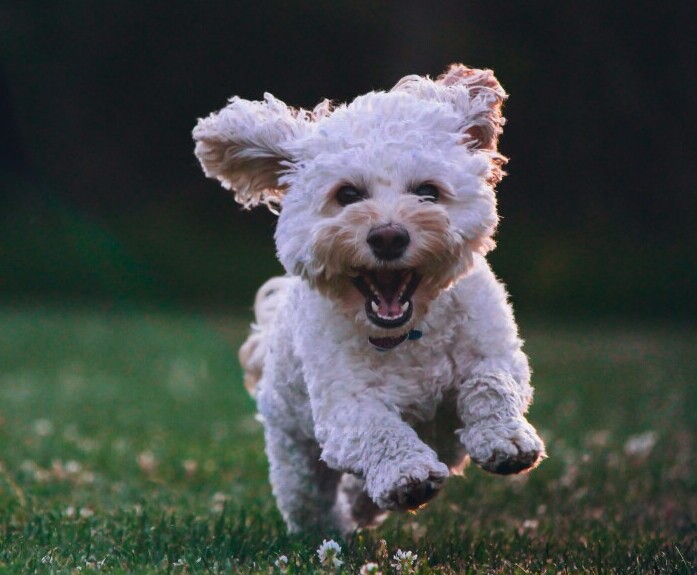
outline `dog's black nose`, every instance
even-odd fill
[[[370,246],[373,253],[379,260],[393,260],[402,256],[410,242],[410,237],[406,229],[402,226],[398,224],[387,224],[373,227],[368,234],[367,238],[367,242]]]

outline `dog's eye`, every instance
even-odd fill
[[[362,191],[352,186],[348,185],[344,185],[337,190],[336,195],[337,202],[342,206],[344,206],[361,201],[365,199],[365,193]]]
[[[438,189],[435,185],[431,184],[424,183],[414,188],[412,193],[417,196],[426,201],[437,202],[439,198],[440,193]]]

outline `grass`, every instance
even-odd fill
[[[397,572],[390,564],[398,548],[417,554],[413,573],[695,573],[697,560],[697,331],[667,327],[579,326],[522,322],[535,372],[536,400],[530,416],[547,440],[550,458],[530,476],[501,479],[471,467],[464,480],[452,479],[441,496],[416,515],[393,515],[381,529],[343,541],[330,532],[288,537],[269,492],[260,426],[254,419],[254,406],[243,390],[234,348],[246,334],[246,317],[204,317],[193,313],[0,307],[0,573],[280,573],[274,562],[285,554],[289,573],[330,572],[319,564],[316,551],[324,539],[335,538],[341,544],[342,573],[357,573],[366,562],[376,562],[383,574]]]

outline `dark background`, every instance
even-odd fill
[[[129,0],[40,2],[15,0],[0,6],[0,297],[7,301],[147,302],[233,308],[250,305],[256,285],[281,268],[273,259],[273,217],[261,210],[245,214],[215,182],[205,179],[192,152],[191,130],[198,118],[222,107],[232,94],[258,100],[266,90],[293,106],[311,107],[325,96],[341,102],[372,89],[389,89],[403,74],[438,74],[451,62],[491,68],[511,95],[504,112],[509,120],[500,147],[510,159],[507,177],[498,188],[502,223],[492,263],[509,288],[519,312],[560,317],[655,317],[688,320],[697,316],[697,269],[695,123],[697,10],[694,2],[540,2],[444,1],[440,2],[314,1],[185,2]]]

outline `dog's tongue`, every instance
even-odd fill
[[[380,300],[378,303],[378,314],[384,317],[398,317],[402,315],[403,311],[398,296],[398,291],[401,285],[401,275],[388,270],[382,270],[375,273],[376,286],[380,295]]]
[[[405,313],[396,298],[388,302],[385,298],[381,298],[380,302],[378,304],[378,314],[383,317],[397,318]]]

